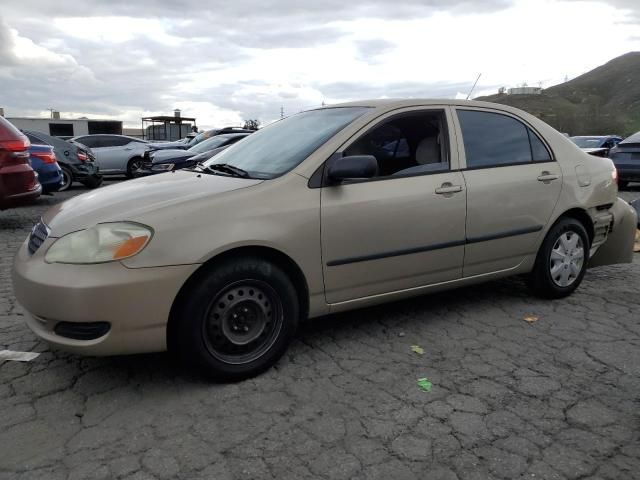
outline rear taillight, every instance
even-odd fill
[[[43,163],[48,164],[52,164],[56,163],[56,158],[53,152],[33,152],[31,155],[43,161]]]
[[[20,138],[7,140],[0,140],[0,148],[12,152],[24,152],[29,148],[30,144],[29,140],[25,137]]]
[[[612,179],[614,182],[614,183],[618,184],[618,172],[616,168],[614,168],[612,172]]]
[[[28,150],[30,143],[27,137],[22,136],[12,139],[0,140],[0,151],[10,152],[5,155],[0,155],[0,161],[5,165],[23,164],[29,162],[29,154]]]
[[[84,152],[78,150],[76,153],[78,160],[83,161],[83,162],[87,160],[88,157],[87,156]]]

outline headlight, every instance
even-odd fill
[[[165,164],[157,164],[152,166],[151,170],[156,171],[170,171],[176,166],[172,163],[167,163]]]
[[[52,263],[89,264],[121,260],[135,255],[144,249],[151,238],[153,233],[150,228],[140,224],[125,222],[99,224],[88,229],[68,234],[56,240],[46,253],[45,262]]]

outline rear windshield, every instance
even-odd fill
[[[600,137],[572,137],[571,139],[578,147],[583,148],[599,148],[602,144],[604,140]]]

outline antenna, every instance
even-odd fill
[[[284,117],[284,108],[285,107],[281,106],[280,113],[280,118],[283,119]]]
[[[477,78],[471,89],[468,94],[466,98],[466,100],[469,100],[470,97],[478,82],[482,74],[483,73],[480,73]]]

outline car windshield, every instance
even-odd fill
[[[220,146],[229,139],[223,135],[212,137],[197,144],[189,148],[188,151],[194,154],[202,153],[216,148]]]
[[[300,113],[274,123],[250,135],[245,139],[233,145],[203,164],[204,168],[218,164],[223,164],[244,170],[253,178],[274,178],[294,168],[330,138],[368,110],[366,107],[336,107],[309,111]]]
[[[583,148],[599,148],[603,142],[603,137],[572,137],[571,139],[578,147]]]

